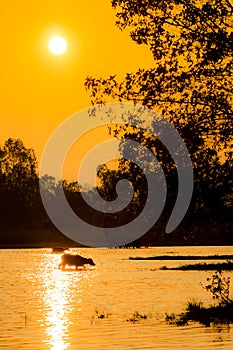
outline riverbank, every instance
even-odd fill
[[[200,255],[166,255],[147,257],[129,257],[129,260],[231,260],[233,259],[233,255],[221,255],[215,254],[217,255],[210,255],[206,256]]]

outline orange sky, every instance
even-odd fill
[[[153,59],[147,47],[136,45],[130,38],[127,32],[121,32],[115,25],[115,13],[111,7],[110,0],[68,1],[49,0],[45,1],[14,0],[14,1],[1,1],[0,41],[1,45],[0,67],[1,73],[0,85],[1,93],[0,113],[1,119],[0,145],[9,137],[20,138],[26,146],[34,149],[39,160],[43,149],[50,135],[61,122],[76,112],[90,105],[90,98],[84,87],[84,80],[86,76],[105,76],[116,73],[121,76],[126,72],[132,72],[141,67],[148,67],[153,65]],[[64,55],[58,56],[52,55],[47,48],[48,40],[54,35],[61,35],[68,41],[68,50]]]

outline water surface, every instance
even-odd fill
[[[51,254],[50,249],[10,250],[0,250],[0,349],[19,349],[42,350],[46,349],[61,350],[69,349],[92,350],[109,350],[182,349],[233,349],[233,326],[212,326],[207,328],[195,323],[182,327],[167,325],[165,321],[165,313],[181,313],[186,308],[186,302],[193,299],[201,300],[207,305],[213,302],[211,295],[201,285],[212,275],[212,271],[170,271],[158,270],[162,265],[178,266],[185,261],[153,261],[127,260],[131,256],[176,255],[194,255],[233,254],[233,247],[165,247],[161,248],[135,249],[73,249],[85,257],[91,257],[96,263],[96,267],[85,271],[62,271],[57,268],[61,258],[59,254]],[[147,319],[135,323],[128,321],[136,311],[148,315]],[[233,273],[228,271],[224,275],[233,277]]]

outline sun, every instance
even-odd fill
[[[67,49],[67,44],[66,40],[63,37],[57,36],[50,38],[48,45],[50,52],[56,55],[60,55],[64,53]]]

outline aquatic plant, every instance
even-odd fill
[[[143,319],[144,320],[148,318],[148,315],[144,314],[141,314],[137,311],[135,311],[133,315],[131,315],[133,316],[129,318],[125,321],[135,323]]]
[[[206,278],[209,283],[205,286],[206,290],[211,292],[213,297],[213,299],[217,300],[219,304],[219,306],[227,306],[233,304],[233,300],[229,298],[230,286],[230,277],[225,277],[223,276],[221,271],[216,271],[212,278]]]
[[[103,309],[101,310],[100,310],[97,308],[95,308],[95,315],[98,319],[102,319],[107,318],[111,315],[108,311]]]
[[[198,302],[194,300],[188,302],[186,307],[186,311],[177,316],[174,314],[165,314],[165,321],[169,324],[174,324],[178,326],[187,325],[189,321],[195,321],[209,327],[211,323],[217,324],[218,323],[222,323],[226,324],[233,323],[233,299],[231,299],[229,295],[230,287],[230,277],[225,277],[222,275],[222,271],[216,271],[212,277],[207,279],[208,284],[203,287],[207,290],[211,292],[214,300],[217,301],[217,305],[211,305],[208,307],[204,307],[202,302]]]

